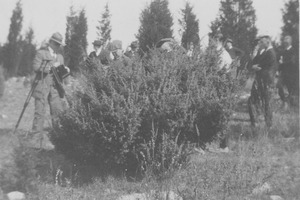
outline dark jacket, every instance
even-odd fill
[[[240,58],[244,56],[245,52],[244,54],[244,51],[240,50],[239,48],[233,47],[230,49],[226,49],[230,55],[232,59],[236,59],[237,57],[241,57]]]
[[[103,48],[98,56],[97,56],[95,51],[91,52],[89,55],[90,58],[97,64],[99,63],[97,63],[99,60],[102,65],[106,65],[106,66],[110,64],[111,60],[110,61],[109,54],[110,52],[108,50],[104,49]]]
[[[290,49],[286,50],[286,49],[279,54],[279,58],[283,57],[282,58],[282,64],[279,65],[279,69],[278,71],[283,73],[284,75],[288,75],[292,76],[295,73],[297,73],[297,67],[298,67],[296,63],[297,58],[296,57],[296,53],[294,48],[292,46]]]
[[[273,84],[274,82],[275,74],[278,67],[276,56],[276,54],[273,48],[271,48],[266,50],[260,55],[256,57],[258,58],[254,58],[253,63],[254,64],[258,64],[258,66],[262,69],[256,72],[257,78],[258,78],[262,79],[265,83],[269,84]]]

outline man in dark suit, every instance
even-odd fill
[[[95,40],[93,43],[94,51],[92,51],[89,55],[88,59],[86,61],[89,67],[93,66],[94,67],[104,66],[108,66],[109,65],[111,61],[109,57],[109,51],[104,48],[104,41],[102,40]]]
[[[261,50],[260,53],[255,56],[252,63],[252,68],[256,73],[256,78],[252,86],[257,88],[256,90],[252,89],[250,98],[248,102],[250,119],[252,125],[255,126],[257,116],[254,115],[255,111],[252,109],[257,106],[253,104],[258,104],[257,99],[259,99],[263,110],[266,124],[269,129],[272,125],[272,112],[270,104],[272,93],[272,89],[274,85],[275,73],[277,69],[277,65],[276,54],[272,46],[270,36],[261,36],[259,42],[259,46]],[[254,94],[253,91],[257,91]]]
[[[279,63],[280,63],[278,71],[279,73],[278,89],[279,95],[282,101],[282,107],[285,111],[288,107],[288,103],[293,103],[288,101],[294,96],[297,95],[298,87],[297,88],[298,82],[297,80],[299,76],[298,72],[299,72],[298,68],[300,67],[295,63],[297,62],[296,53],[295,49],[292,46],[292,40],[291,36],[288,35],[284,37],[283,46],[284,46],[284,50],[280,53],[279,58],[280,58]],[[288,92],[288,96],[287,97],[284,91],[284,88],[286,88]]]

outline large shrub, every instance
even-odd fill
[[[184,54],[176,51],[167,53],[153,50],[147,60],[137,60],[130,66],[126,67],[113,65],[106,71],[96,69],[84,72],[80,91],[75,92],[70,98],[70,108],[60,116],[59,124],[52,133],[52,138],[56,148],[70,158],[79,163],[92,164],[103,170],[108,169],[135,169],[145,163],[150,163],[149,159],[153,159],[164,169],[174,165],[172,159],[165,156],[175,156],[172,153],[163,154],[164,150],[180,152],[174,145],[175,140],[179,147],[187,143],[203,144],[212,140],[226,129],[231,107],[234,103],[233,93],[235,84],[230,77],[217,71],[218,55],[213,49],[208,49],[205,53],[201,52],[191,59]],[[183,160],[181,156],[176,156],[179,162]],[[167,148],[167,144],[173,144]],[[166,138],[173,143],[167,142]]]

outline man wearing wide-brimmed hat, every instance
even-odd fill
[[[52,66],[56,67],[64,65],[64,59],[60,52],[61,52],[61,48],[64,44],[62,35],[56,31],[50,38],[47,45],[43,45],[37,52],[34,59],[33,64],[33,68],[35,72],[38,83],[32,95],[35,99],[35,106],[34,117],[31,135],[33,136],[32,143],[38,146],[35,147],[42,147],[43,143],[43,140],[47,139],[47,133],[43,131],[43,127],[45,119],[46,109],[46,104],[49,103],[52,120],[52,124],[56,123],[58,114],[63,110],[62,100],[59,95],[58,88],[54,80],[53,75],[50,70]],[[49,142],[44,144],[49,146],[47,148],[53,148],[53,145]]]

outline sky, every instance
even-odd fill
[[[152,0],[22,0],[23,16],[23,24],[22,33],[24,34],[29,27],[33,28],[35,35],[35,42],[38,46],[44,40],[49,37],[55,32],[60,32],[64,37],[66,26],[66,17],[69,13],[70,6],[73,5],[75,10],[86,9],[86,15],[88,22],[88,32],[87,37],[89,45],[88,52],[92,50],[92,42],[97,38],[96,28],[103,12],[106,2],[108,2],[111,14],[111,20],[112,30],[111,35],[113,40],[116,39],[123,41],[123,50],[134,40],[139,28],[140,24],[139,18],[142,11]],[[253,6],[256,11],[257,20],[256,25],[258,29],[258,34],[269,34],[274,40],[279,40],[282,24],[282,11],[284,4],[287,0],[253,0]],[[207,35],[210,30],[209,26],[213,20],[217,17],[220,5],[220,0],[188,0],[194,7],[194,12],[199,20],[199,34],[204,44],[208,41]],[[10,20],[12,12],[15,7],[17,0],[0,0],[0,44],[6,43],[9,30]],[[174,24],[173,29],[174,38],[180,42],[180,39],[178,19],[181,17],[180,10],[184,7],[186,0],[169,0],[169,8],[172,15]]]

